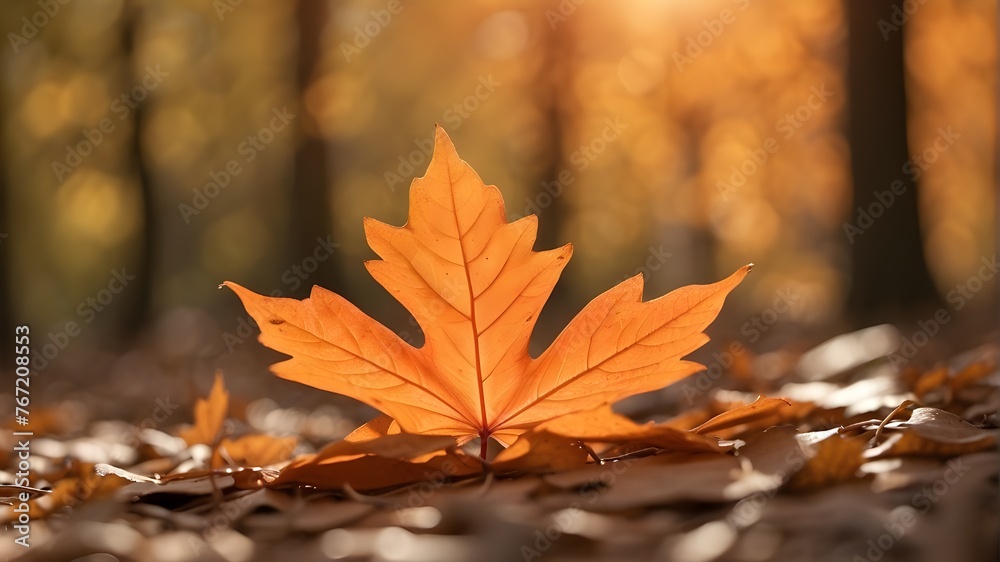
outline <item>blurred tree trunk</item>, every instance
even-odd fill
[[[534,214],[538,216],[538,232],[534,249],[540,251],[555,248],[565,244],[563,229],[568,213],[569,190],[576,189],[577,178],[568,185],[563,182],[567,173],[574,177],[578,175],[570,166],[564,155],[564,133],[567,127],[579,113],[579,108],[567,105],[575,102],[565,85],[572,83],[573,65],[572,56],[577,40],[574,19],[570,19],[553,26],[547,23],[541,41],[545,62],[537,69],[535,94],[538,106],[545,115],[550,143],[548,158],[541,170],[533,191],[528,192],[532,204],[507,207],[520,214]],[[532,353],[538,354],[550,344],[559,333],[559,318],[573,315],[586,300],[586,295],[573,295],[566,290],[565,273],[560,283],[562,290],[554,291],[542,311],[531,338]],[[546,12],[559,13],[559,0],[538,3],[536,17],[546,22]]]
[[[864,324],[884,318],[887,313],[907,315],[919,312],[919,307],[940,305],[941,300],[932,282],[924,256],[919,220],[917,187],[911,176],[904,173],[903,166],[910,158],[907,140],[907,110],[904,79],[903,29],[893,31],[881,26],[880,22],[892,22],[894,0],[846,0],[848,22],[848,90],[849,100],[848,123],[854,200],[846,231],[851,242],[852,268],[848,313],[852,321]],[[885,212],[869,221],[859,216],[858,207],[877,212],[881,205]],[[890,195],[894,196],[891,204],[885,205]],[[882,202],[877,199],[876,193],[881,194]]]
[[[331,198],[329,191],[326,146],[321,129],[304,104],[300,106],[299,132],[300,136],[295,157],[294,180],[292,188],[292,202],[293,216],[290,239],[292,255],[299,259],[312,254],[318,243],[317,238],[325,239],[333,233]],[[326,2],[302,0],[297,5],[297,17],[299,36],[299,47],[297,73],[297,82],[300,102],[317,73],[322,54],[322,35],[329,16]],[[339,261],[336,257],[323,264],[309,280],[309,287],[315,284],[331,288],[340,288]]]
[[[564,100],[572,98],[566,91],[566,85],[571,83],[571,64],[569,51],[573,49],[575,38],[570,21],[553,28],[549,26],[542,42],[546,64],[540,65],[538,80],[539,89],[537,93],[540,105],[544,107],[552,146],[547,163],[533,195],[534,201],[539,208],[537,215],[545,214],[544,220],[541,216],[535,249],[550,249],[564,244],[560,240],[561,230],[566,214],[566,207],[564,198],[566,186],[561,185],[560,173],[570,169],[563,155],[563,126],[568,117],[569,109],[564,106]],[[539,16],[544,18],[544,12],[550,10],[558,11],[558,1],[540,5]],[[538,203],[547,201],[550,205],[543,210]]]
[[[13,329],[16,321],[13,317],[12,277],[14,273],[11,245],[11,239],[14,235],[10,230],[10,203],[8,193],[7,171],[4,159],[6,150],[0,148],[0,330],[3,330],[3,337],[11,342],[14,335]],[[5,366],[13,365],[13,345],[7,345],[0,353],[0,358]],[[0,131],[5,131],[3,114],[0,114]],[[10,106],[4,103],[5,108]],[[0,142],[0,147],[5,144]]]
[[[128,292],[128,310],[123,327],[118,336],[136,335],[148,319],[152,302],[154,272],[157,224],[152,183],[143,149],[143,134],[147,101],[137,101],[133,114],[132,136],[129,140],[127,161],[131,163],[130,174],[140,194],[142,231],[136,258],[135,289]],[[123,73],[123,88],[127,91],[132,85],[141,83],[143,75],[136,71],[133,59],[139,38],[142,3],[133,1],[127,4],[123,24],[123,56],[125,69]]]

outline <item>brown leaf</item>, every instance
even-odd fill
[[[259,434],[252,434],[240,437],[234,440],[223,439],[213,454],[211,465],[214,469],[225,466],[254,467],[267,466],[288,460],[294,451],[298,441],[297,437],[276,437]]]
[[[361,455],[375,455],[386,458],[406,460],[413,460],[440,452],[456,446],[455,438],[444,436],[409,434],[400,433],[383,436],[368,440],[344,440],[328,445],[315,455],[316,462]]]
[[[294,461],[283,469],[277,479],[270,483],[270,487],[286,487],[292,485],[307,485],[326,490],[341,489],[349,484],[356,491],[367,492],[385,490],[419,482],[429,482],[437,488],[452,480],[461,479],[482,473],[482,466],[478,458],[453,451],[445,451],[412,461],[398,458],[389,458],[371,454],[340,456],[322,459],[304,457]]]
[[[161,478],[152,478],[106,464],[102,464],[95,467],[94,474],[105,480],[123,485],[118,491],[118,496],[129,501],[152,494],[163,494],[187,496],[208,495],[231,489],[240,490],[255,490],[261,488],[276,478],[275,471],[244,468],[217,470],[213,469],[195,470],[168,475]]]
[[[948,381],[948,367],[941,367],[932,370],[921,375],[914,384],[913,391],[919,400],[923,400],[927,394],[940,387]]]
[[[55,482],[49,491],[42,493],[32,493],[32,498],[28,500],[29,516],[33,519],[42,519],[48,516],[79,505],[85,502],[109,497],[127,482],[121,480],[115,481],[104,480],[95,470],[96,465],[89,463],[73,462],[62,478]],[[0,505],[0,521],[5,523],[15,521],[18,516],[10,505]]]
[[[962,389],[967,387],[996,372],[997,366],[994,360],[975,361],[957,373],[950,381],[950,385],[953,392],[957,392]]]
[[[877,458],[906,455],[951,456],[967,454],[994,448],[996,444],[996,435],[994,431],[977,428],[954,414],[935,408],[924,407],[915,409],[908,421],[896,421],[884,424],[885,440],[873,448],[865,451],[865,458]],[[873,429],[878,426],[872,426],[867,429]]]
[[[725,450],[716,439],[663,424],[638,424],[626,417],[614,413],[608,405],[600,408],[559,417],[540,425],[537,429],[583,441],[599,443],[629,444],[641,447],[654,447],[667,450],[685,452],[721,452]]]
[[[587,463],[588,453],[579,445],[579,440],[537,429],[522,435],[509,447],[498,453],[492,464],[492,469],[498,473],[523,471],[528,472],[551,472],[582,467]]]
[[[753,436],[740,451],[740,456],[709,454],[677,455],[663,455],[634,459],[627,459],[603,465],[589,465],[584,468],[544,476],[544,480],[555,487],[574,490],[581,489],[575,496],[583,499],[589,510],[614,511],[681,501],[716,502],[731,502],[756,493],[768,493],[779,488],[787,477],[800,468],[808,454],[796,440],[796,432],[789,427],[779,427]]]
[[[840,435],[837,428],[825,431],[818,431],[800,435],[797,440],[811,449],[811,456],[802,468],[794,474],[788,484],[789,489],[800,491],[813,490],[843,482],[856,480],[861,476],[857,473],[865,460],[861,455],[867,447],[867,441],[864,437]]]
[[[194,413],[195,422],[193,426],[180,432],[180,436],[190,445],[200,444],[215,445],[228,412],[229,394],[225,387],[221,372],[217,372],[210,392],[207,398],[197,400]]]
[[[734,429],[755,422],[763,422],[767,425],[772,425],[780,419],[779,409],[791,406],[790,401],[779,398],[771,398],[759,397],[753,403],[733,409],[718,415],[691,430],[695,433],[706,434],[710,433],[720,435],[723,430]]]
[[[638,424],[626,417],[614,413],[608,405],[597,409],[565,415],[543,423],[534,429],[521,435],[512,446],[498,454],[493,465],[494,470],[501,472],[511,470],[545,472],[577,468],[586,463],[588,455],[578,442],[625,445],[632,451],[647,448],[654,448],[674,452],[697,453],[717,453],[728,450],[715,439],[667,425],[647,424]]]
[[[443,472],[448,479],[482,473],[482,464],[455,450],[456,442],[453,437],[399,433],[366,438],[392,429],[384,417],[373,420],[343,440],[328,445],[316,454],[298,458],[283,469],[273,485],[279,487],[295,484],[305,484],[324,489],[338,489],[348,485],[358,491],[379,490],[419,481],[426,472]]]
[[[315,533],[343,527],[368,515],[377,509],[375,506],[357,502],[331,501],[313,501],[300,505],[288,506],[282,505],[280,509],[249,513],[240,522],[241,527],[265,536],[279,530],[283,533],[287,530],[302,533]],[[286,493],[272,490],[261,490],[262,493],[279,494],[279,498],[287,497]],[[251,511],[240,499],[234,502],[245,512]]]

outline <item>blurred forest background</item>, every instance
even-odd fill
[[[539,324],[538,346],[548,342],[584,303],[627,276],[645,273],[649,298],[684,284],[713,282],[751,260],[759,266],[730,300],[712,336],[775,349],[803,334],[828,335],[878,322],[897,322],[905,336],[942,307],[975,340],[996,324],[995,263],[996,2],[988,0],[487,0],[475,2],[419,0],[16,0],[0,4],[2,87],[0,166],[0,301],[7,335],[17,323],[31,325],[38,368],[70,372],[98,365],[100,357],[157,339],[159,370],[198,371],[206,386],[211,370],[258,347],[236,297],[216,287],[228,279],[258,291],[304,298],[314,283],[336,290],[415,344],[421,339],[402,308],[367,275],[362,262],[375,257],[363,238],[362,217],[404,224],[409,181],[426,170],[434,123],[440,123],[486,183],[500,186],[511,219],[535,212],[540,218],[539,249],[572,242],[576,252]],[[127,357],[114,368],[139,373]]]

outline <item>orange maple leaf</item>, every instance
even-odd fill
[[[533,359],[528,352],[529,339],[540,312],[572,253],[572,245],[541,252],[532,251],[538,226],[534,214],[508,224],[501,194],[495,186],[486,186],[472,168],[460,158],[444,129],[437,127],[434,152],[425,177],[412,180],[408,223],[398,228],[367,218],[364,226],[370,246],[383,259],[365,262],[370,274],[410,311],[425,332],[424,346],[413,347],[339,295],[315,285],[306,300],[264,297],[230,281],[223,284],[234,290],[261,329],[260,342],[292,357],[271,367],[278,376],[361,400],[392,417],[403,432],[455,436],[461,443],[479,436],[484,452],[489,437],[508,445],[521,433],[555,417],[600,407],[631,395],[658,389],[704,368],[681,358],[709,341],[703,330],[717,317],[726,296],[751,270],[748,264],[717,284],[686,286],[654,300],[642,303],[643,277],[638,274],[595,298],[576,316],[543,354]]]
[[[211,389],[207,398],[199,398],[195,405],[193,425],[179,431],[179,436],[190,445],[203,444],[208,445],[213,449],[209,465],[216,468],[225,466],[228,462],[241,466],[259,466],[273,464],[287,459],[293,453],[298,441],[296,437],[276,437],[260,434],[249,434],[233,439],[223,437],[223,428],[229,409],[229,394],[221,372],[217,372]]]
[[[202,444],[213,446],[217,444],[221,430],[226,419],[229,405],[229,394],[225,386],[222,373],[217,371],[211,390],[207,398],[200,398],[196,401],[194,415],[195,422],[191,427],[182,430],[178,433],[189,445]]]

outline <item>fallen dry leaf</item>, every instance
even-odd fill
[[[460,158],[444,130],[437,127],[434,152],[426,175],[411,183],[409,220],[403,228],[365,219],[366,239],[382,260],[365,262],[371,275],[411,312],[425,333],[425,345],[415,349],[339,295],[316,286],[307,300],[265,297],[227,281],[261,329],[260,342],[292,357],[271,367],[278,376],[362,400],[393,418],[404,432],[482,439],[482,456],[489,437],[508,445],[524,431],[561,415],[593,409],[632,395],[658,389],[700,370],[703,366],[680,359],[708,341],[703,330],[715,319],[727,294],[740,283],[752,266],[744,266],[720,283],[684,287],[649,302],[642,302],[643,276],[630,278],[591,301],[537,360],[528,355],[528,342],[537,318],[572,252],[571,245],[542,252],[533,251],[538,219],[532,215],[508,224],[500,191],[483,183],[473,169]]]
[[[289,459],[294,451],[299,439],[293,436],[285,437],[277,437],[261,434],[250,434],[234,439],[225,438],[220,442],[218,447],[213,453],[211,465],[214,469],[225,466],[254,467],[273,465]]]
[[[428,479],[437,475],[442,482],[482,473],[483,469],[478,457],[471,457],[456,450],[454,437],[398,433],[378,436],[369,439],[343,440],[327,446],[316,454],[300,457],[281,470],[279,477],[273,483],[274,488],[296,484],[310,485],[322,489],[340,489],[349,484],[354,490],[367,491],[387,489]],[[378,429],[368,428],[362,432],[378,435]]]
[[[521,438],[528,437],[533,432],[543,432],[561,436],[568,439],[587,442],[592,444],[603,443],[622,445],[628,444],[634,448],[655,448],[678,452],[705,453],[724,452],[727,448],[720,445],[716,439],[664,424],[637,424],[627,417],[614,413],[608,405],[595,409],[561,416],[541,424],[530,432],[523,434]]]
[[[48,490],[21,485],[9,484],[0,484],[0,504],[9,504],[13,502],[18,501],[22,493],[26,494],[30,498],[34,498],[49,493]]]
[[[51,489],[39,494],[32,494],[32,498],[27,502],[29,509],[28,513],[32,519],[41,519],[48,516],[79,505],[86,501],[95,500],[108,497],[125,483],[121,481],[110,481],[101,477],[94,469],[95,465],[90,463],[72,462],[63,476],[52,485]],[[13,505],[1,505],[0,510],[0,522],[8,523],[17,520],[18,514],[14,510]]]
[[[229,489],[238,490],[255,490],[260,489],[275,479],[276,475],[275,471],[247,468],[217,470],[213,469],[188,471],[157,478],[149,477],[106,464],[98,464],[91,473],[97,480],[118,484],[117,495],[122,498],[131,500],[154,494],[166,494],[184,496],[198,496],[211,494]]]
[[[958,372],[954,376],[950,381],[951,388],[953,392],[957,392],[966,387],[976,383],[982,379],[996,372],[997,366],[995,360],[991,359],[974,362]]]
[[[247,505],[246,501],[242,498],[233,502],[237,509],[226,510],[223,504],[218,511],[224,514],[236,511],[247,514],[241,521],[241,526],[259,532],[264,535],[278,531],[282,533],[289,531],[301,533],[318,532],[342,527],[367,515],[377,508],[372,505],[354,502],[312,501],[300,506],[287,506],[288,502],[280,502],[284,495],[262,496],[266,501],[257,500],[254,504]],[[253,494],[282,494],[273,490],[261,490]],[[253,511],[258,505],[272,509]]]
[[[552,472],[582,467],[586,465],[589,455],[579,444],[577,440],[543,430],[536,429],[521,435],[511,446],[498,453],[491,466],[496,473],[523,472]]]
[[[223,425],[228,414],[230,396],[226,388],[222,372],[217,372],[211,389],[207,398],[199,398],[196,403],[194,415],[195,423],[190,427],[179,431],[179,435],[189,445],[204,444],[212,447],[211,458],[209,463],[211,468],[234,467],[256,467],[272,465],[289,459],[294,451],[299,439],[293,436],[277,437],[261,434],[248,434],[233,439],[221,437]]]
[[[279,476],[268,486],[278,488],[301,485],[306,485],[325,490],[342,489],[348,485],[355,490],[363,492],[386,490],[419,482],[429,482],[439,487],[451,481],[481,474],[482,468],[478,458],[452,451],[446,451],[420,460],[410,460],[379,456],[374,454],[331,458],[318,460],[311,457],[304,457],[293,462],[282,470]]]
[[[918,399],[923,400],[925,396],[948,381],[948,367],[939,367],[919,376],[914,385],[913,390]]]
[[[772,425],[780,421],[780,410],[792,406],[789,401],[777,398],[758,397],[754,402],[722,413],[714,417],[690,431],[700,434],[714,434],[718,435],[724,430],[738,428],[754,422],[760,422],[766,427]]]
[[[199,398],[196,403],[194,413],[195,422],[193,426],[180,431],[179,435],[190,445],[201,444],[212,445],[216,444],[228,411],[229,401],[229,394],[225,387],[221,372],[217,372],[210,393],[206,399]]]
[[[755,493],[770,493],[778,489],[787,478],[800,468],[810,453],[796,440],[796,431],[787,427],[778,427],[759,434],[748,440],[746,445],[740,449],[740,457],[729,455],[714,455],[656,456],[625,460],[547,475],[544,480],[555,487],[570,490],[579,490],[572,497],[584,499],[591,509],[599,511],[614,511],[678,501],[717,502],[735,501]]]
[[[327,446],[315,455],[315,461],[320,461],[342,457],[366,455],[376,455],[386,458],[413,460],[443,451],[456,445],[454,437],[398,433],[381,436],[368,440],[355,439],[349,440],[345,439]]]
[[[811,432],[797,436],[799,442],[811,448],[810,456],[802,468],[793,475],[787,485],[791,490],[802,491],[814,490],[842,482],[848,482],[860,478],[859,470],[865,461],[862,455],[867,447],[867,440],[862,436],[841,435],[836,428],[831,430]]]
[[[885,438],[883,442],[864,452],[865,458],[880,458],[892,456],[913,455],[940,456],[946,457],[974,453],[996,447],[996,432],[975,427],[954,414],[935,408],[923,407],[915,409],[907,421],[896,421],[884,424]],[[867,429],[873,429],[877,426],[871,426]]]

